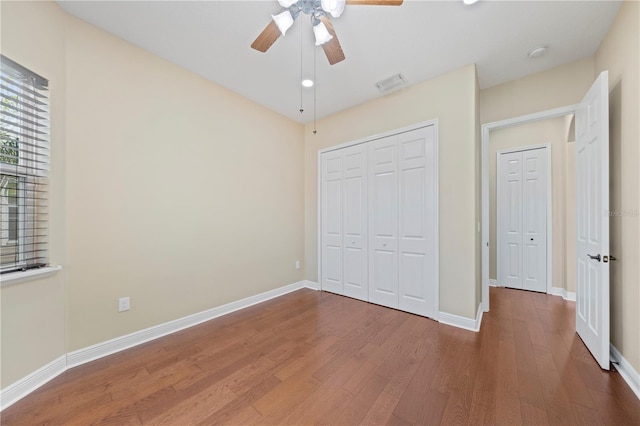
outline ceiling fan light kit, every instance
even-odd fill
[[[322,45],[330,41],[333,37],[329,32],[323,22],[319,21],[315,22],[314,23],[313,29],[315,37],[315,45],[318,46]]]
[[[276,15],[272,15],[272,18],[275,23],[283,36],[284,36],[286,32],[293,24],[294,20],[291,14],[288,10],[286,10]]]
[[[343,13],[345,5],[345,0],[321,0],[321,6],[323,10],[331,14],[332,17],[337,18]]]
[[[343,12],[346,4],[355,5],[369,5],[376,6],[385,5],[398,6],[402,4],[404,0],[278,0],[279,5],[284,9],[280,12],[272,16],[272,20],[251,45],[253,49],[263,52],[267,51],[280,36],[284,36],[287,31],[301,12],[311,17],[316,46],[322,46],[331,66],[345,59],[344,53],[329,17],[338,18]]]

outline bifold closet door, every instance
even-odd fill
[[[367,240],[367,219],[366,184],[367,176],[366,169],[367,163],[366,146],[356,145],[342,150],[343,158],[343,223],[344,235],[343,242],[344,252],[343,256],[344,288],[343,295],[363,300],[368,301]]]
[[[369,225],[370,247],[369,275],[370,279],[369,301],[379,304],[426,316],[435,317],[434,309],[436,258],[435,216],[437,203],[436,196],[436,168],[434,150],[435,137],[433,125],[378,140],[369,143]]]
[[[381,305],[395,308],[399,307],[398,243],[398,136],[394,135],[389,137],[369,142],[369,190],[368,194],[369,216],[369,238],[370,242],[369,257],[369,301]]]
[[[435,215],[437,206],[436,193],[436,168],[434,152],[434,128],[432,126],[399,134],[398,139],[399,202],[398,228],[399,278],[399,309],[421,315],[434,317],[434,295],[436,260]]]
[[[350,147],[326,153],[322,157],[322,250],[322,289],[362,300],[368,300],[367,245],[366,163],[366,148],[360,145]]]
[[[322,204],[321,209],[321,286],[323,290],[343,294],[343,226],[342,222],[343,188],[342,182],[343,170],[343,160],[341,151],[334,151],[322,154],[321,161],[322,172],[321,193]]]
[[[437,180],[436,133],[435,126],[431,125],[323,153],[320,157],[320,283],[323,290],[433,318],[437,318]]]

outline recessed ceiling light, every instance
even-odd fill
[[[302,86],[308,88],[312,87],[314,83],[313,81],[309,79],[306,79],[301,82]]]
[[[480,0],[463,0],[463,3],[466,5],[471,5],[479,1]]]
[[[547,50],[547,46],[541,46],[543,47],[538,47],[532,50],[528,53],[529,58],[533,58],[531,59],[537,58],[543,55]]]

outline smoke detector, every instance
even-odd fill
[[[528,53],[529,58],[533,59],[537,58],[541,56],[547,51],[548,47],[546,46],[540,46],[542,47],[538,47],[532,50]]]

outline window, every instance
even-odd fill
[[[0,54],[0,274],[36,268],[48,265],[48,201],[49,149],[49,104],[47,95],[48,81]]]

